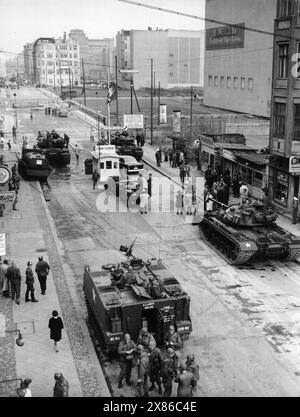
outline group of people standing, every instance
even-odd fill
[[[60,110],[56,107],[54,107],[46,106],[45,109],[45,114],[46,116],[50,115],[54,116],[58,116],[58,111]]]
[[[162,147],[160,147],[156,150],[155,154],[156,162],[158,167],[160,167],[162,162],[166,162],[170,161],[169,162],[170,167],[175,168],[182,166],[187,164],[187,151],[186,149],[182,150],[178,150],[174,151],[173,149],[164,149],[164,151]]]
[[[53,397],[69,397],[69,384],[67,380],[63,375],[62,373],[55,373],[54,376],[55,384],[53,390]],[[25,378],[27,379],[22,380],[18,389],[17,390],[17,396],[20,397],[32,397],[32,393],[30,388],[29,387],[32,382],[33,381],[29,378]]]
[[[175,331],[175,327],[172,324],[164,337],[164,349],[158,348],[154,337],[146,328],[142,328],[139,335],[136,344],[131,338],[130,334],[126,333],[119,345],[118,351],[120,358],[120,369],[118,388],[122,388],[123,379],[125,378],[127,385],[131,386],[131,375],[133,367],[137,366],[137,394],[141,397],[149,397],[149,391],[155,390],[157,385],[159,395],[166,397],[170,397],[172,393],[173,382],[178,383],[177,397],[191,397],[196,389],[199,376],[199,367],[195,362],[194,355],[190,354],[186,359],[179,362],[181,355],[182,342],[179,333]],[[150,379],[151,387],[147,386]]]

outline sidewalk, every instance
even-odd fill
[[[76,298],[75,289],[69,287],[69,282],[72,278],[59,253],[58,239],[44,198],[39,183],[34,181],[22,181],[20,185],[18,210],[6,209],[4,216],[0,221],[0,230],[6,234],[6,255],[3,259],[14,260],[21,271],[22,278],[21,293],[21,304],[17,305],[10,300],[0,297],[0,311],[5,317],[5,331],[17,328],[21,330],[25,343],[23,347],[18,347],[15,343],[16,336],[12,333],[6,334],[0,321],[0,380],[15,378],[32,378],[31,390],[34,397],[53,397],[54,372],[62,372],[69,382],[69,396],[110,396],[102,370],[95,353],[85,322],[85,314],[80,309]],[[32,262],[34,268],[40,254],[49,262],[51,269],[47,281],[47,291],[45,296],[40,294],[39,283],[35,274],[35,292],[38,303],[25,303],[24,298],[25,288],[25,272],[28,260]],[[65,327],[63,331],[59,353],[55,352],[49,335],[48,322],[53,309],[57,309],[63,320]],[[9,165],[13,164],[15,157],[14,152],[3,151],[5,158]]]

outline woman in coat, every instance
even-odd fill
[[[52,313],[52,317],[50,318],[48,326],[50,329],[50,337],[54,342],[55,351],[58,352],[58,342],[61,340],[62,334],[61,332],[64,327],[62,320],[58,315],[58,313],[55,309]]]

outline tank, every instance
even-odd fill
[[[118,135],[116,134],[111,140],[111,144],[116,146],[116,154],[122,155],[133,156],[138,161],[142,160],[143,154],[143,150],[141,147],[137,147],[135,143],[135,139],[124,135]]]
[[[38,179],[46,179],[49,175],[51,171],[48,160],[43,152],[34,148],[30,149],[22,148],[22,155],[18,163],[18,169],[23,178]]]
[[[202,220],[199,224],[199,228],[202,239],[230,264],[237,265],[241,265],[256,258],[273,258],[288,261],[296,260],[300,255],[300,237],[296,236],[280,227],[276,222],[278,216],[273,207],[257,200],[254,200],[228,206],[213,200],[217,208],[211,212],[206,212]]]
[[[132,256],[133,243],[129,248],[121,245],[120,250],[125,253],[125,260],[117,264],[111,264],[103,265],[101,271],[91,271],[89,266],[85,266],[83,280],[83,289],[85,297],[90,325],[96,337],[100,342],[102,348],[108,353],[116,350],[124,334],[128,332],[135,342],[142,327],[146,327],[156,340],[158,345],[162,345],[164,335],[172,323],[185,341],[193,329],[189,313],[190,307],[190,298],[176,279],[158,259],[143,260]],[[136,280],[134,284],[121,285],[115,282],[122,282],[122,275],[131,267]],[[157,291],[153,292],[148,285],[151,280],[156,284]]]
[[[70,152],[63,138],[57,133],[53,132],[50,138],[47,138],[46,134],[43,134],[37,138],[37,147],[43,151],[46,157],[51,165],[66,165],[70,164]]]

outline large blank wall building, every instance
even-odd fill
[[[206,0],[206,9],[205,14],[207,19],[212,19],[222,22],[242,26],[237,28],[224,24],[217,24],[206,20],[205,33],[204,105],[266,117],[270,117],[271,97],[273,42],[273,24],[276,12],[276,0]],[[271,34],[265,34],[259,32],[244,30],[243,26],[261,31],[265,31]]]

